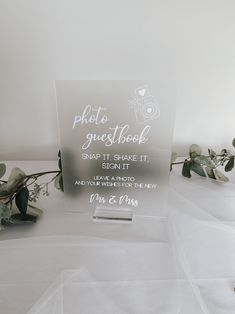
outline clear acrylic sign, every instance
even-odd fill
[[[56,87],[61,146],[63,176],[68,210],[80,212],[87,212],[95,219],[131,221],[135,215],[158,216],[165,216],[170,163],[170,159],[174,110],[174,97],[160,81],[130,80],[84,80],[82,81],[56,81]]]

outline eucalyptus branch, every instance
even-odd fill
[[[224,166],[224,171],[227,172],[231,171],[235,165],[235,154],[232,154],[228,149],[222,149],[220,153],[216,153],[213,149],[208,149],[208,154],[204,155],[200,146],[196,144],[192,144],[189,149],[189,156],[183,161],[175,161],[177,157],[177,154],[173,152],[171,162],[171,171],[173,166],[181,164],[183,165],[182,170],[182,174],[184,177],[191,178],[191,173],[193,172],[203,177],[210,177],[208,178],[226,182],[230,179],[218,170],[217,168]],[[232,142],[233,147],[235,147],[235,138]]]
[[[26,175],[21,169],[17,168],[13,168],[8,179],[9,180],[0,180],[0,231],[1,229],[1,224],[13,224],[21,222],[35,222],[37,218],[42,212],[42,211],[28,203],[31,201],[36,202],[41,194],[44,196],[49,196],[49,185],[54,181],[54,186],[58,189],[63,191],[63,182],[60,152],[58,155],[59,158],[58,163],[59,170],[56,170],[39,172]],[[6,165],[0,162],[0,178],[4,177],[6,170]],[[50,180],[39,184],[37,182],[38,179],[44,176],[48,176],[49,175],[53,175]],[[16,207],[19,211],[19,213],[12,213],[12,209],[13,201],[15,202]],[[30,186],[34,187],[30,190],[28,189]]]
[[[186,159],[183,161],[176,162],[172,162],[171,165],[174,165],[183,164],[190,160],[189,158],[187,159]],[[221,157],[224,155],[218,154],[216,154],[215,157]],[[208,155],[206,155],[204,156],[209,158],[211,156]],[[235,158],[235,155],[232,155],[230,156]],[[229,158],[226,159],[229,160]]]

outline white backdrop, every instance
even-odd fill
[[[55,98],[53,86],[53,79],[104,78],[118,78],[120,69],[131,60],[136,38],[141,37],[154,43],[157,52],[155,58],[161,58],[163,63],[168,63],[169,57],[173,59],[172,73],[176,73],[178,94],[174,138],[174,149],[182,155],[186,152],[188,145],[195,142],[205,147],[229,147],[231,140],[235,135],[235,43],[234,39],[235,27],[235,0],[176,0],[118,0],[81,1],[69,0],[0,0],[0,146],[0,159],[55,159],[58,148],[58,137]],[[146,59],[148,46],[143,46],[141,53]],[[133,43],[133,50],[124,50]]]

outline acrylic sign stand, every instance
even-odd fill
[[[93,81],[86,80],[82,81],[56,81],[56,88],[62,159],[65,192],[67,196],[67,205],[72,212],[89,212],[91,217],[96,220],[131,222],[135,216],[166,216],[166,206],[171,144],[173,125],[174,108],[173,97],[160,80],[99,80]]]

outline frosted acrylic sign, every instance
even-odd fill
[[[66,193],[68,210],[80,212],[86,212],[94,218],[117,220],[132,220],[135,215],[147,215],[162,216],[166,215],[165,208],[169,173],[170,153],[174,109],[172,97],[167,89],[162,87],[160,82],[131,80],[109,81],[90,81],[56,81],[56,87],[61,146],[62,161],[65,193]]]

